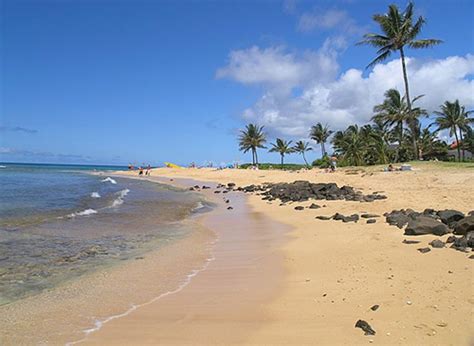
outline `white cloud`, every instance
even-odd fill
[[[350,17],[346,11],[334,9],[330,9],[319,13],[316,11],[303,13],[299,18],[297,26],[298,30],[304,32],[309,32],[317,29],[324,30],[336,29],[350,34],[359,34],[362,32],[362,28],[357,25],[354,19]]]
[[[403,95],[404,91],[400,59],[396,59],[376,66],[366,77],[360,69],[349,69],[338,75],[337,70],[337,53],[334,42],[327,41],[328,47],[323,47],[317,52],[307,52],[303,57],[288,53],[282,48],[273,48],[261,49],[257,47],[231,53],[231,57],[229,65],[219,70],[218,76],[230,78],[245,84],[260,84],[264,86],[264,94],[255,104],[243,111],[243,118],[266,126],[271,135],[281,135],[291,137],[306,137],[310,127],[318,122],[327,123],[334,129],[341,129],[353,123],[365,123],[370,121],[373,105],[381,103],[385,91],[390,88],[397,88]],[[454,56],[441,59],[427,61],[411,58],[407,58],[407,64],[411,96],[425,94],[418,104],[431,112],[446,100],[458,99],[471,110],[474,105],[474,82],[471,77],[474,72],[474,55]],[[301,87],[302,93],[294,97],[290,92],[281,92],[281,89],[290,90],[294,87]]]
[[[232,79],[243,84],[261,84],[274,90],[289,90],[296,86],[303,86],[308,82],[316,79],[328,81],[334,78],[338,70],[338,66],[336,57],[339,50],[345,48],[346,44],[343,38],[335,38],[327,41],[319,51],[309,51],[298,54],[287,52],[283,46],[262,49],[256,46],[247,49],[232,51],[229,55],[228,65],[217,70],[216,75],[217,78],[227,78]]]

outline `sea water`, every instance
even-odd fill
[[[122,167],[18,164],[0,163],[0,305],[40,292],[68,280],[101,268],[136,258],[144,252],[167,244],[186,235],[190,230],[179,223],[204,205],[209,206],[198,194],[164,185],[137,179],[129,179],[111,176],[111,170],[126,169]]]

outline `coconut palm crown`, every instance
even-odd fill
[[[304,161],[307,167],[308,166],[309,166],[305,156],[305,153],[312,150],[312,149],[310,146],[309,142],[305,142],[301,140],[296,142],[293,148],[293,151],[302,155]]]
[[[321,147],[322,157],[326,156],[325,144],[333,132],[329,129],[328,125],[324,125],[324,127],[321,123],[317,123],[317,124],[311,127],[310,134],[310,138],[322,146]]]
[[[264,127],[256,124],[247,124],[245,130],[241,130],[239,137],[239,150],[245,153],[251,150],[252,154],[252,161],[253,165],[258,165],[257,148],[267,148],[263,145],[266,143],[266,136],[263,130]]]
[[[291,146],[292,140],[288,141],[278,138],[277,137],[276,142],[277,143],[272,143],[272,148],[268,151],[271,152],[277,152],[280,154],[281,158],[281,165],[285,164],[284,163],[284,156],[286,155],[294,152],[294,150]]]
[[[377,55],[367,67],[371,67],[389,58],[393,52],[398,51],[400,54],[402,65],[402,69],[405,87],[405,95],[409,113],[411,113],[412,108],[410,99],[408,78],[406,70],[405,53],[405,47],[407,46],[411,48],[418,49],[430,47],[442,43],[440,39],[417,39],[426,20],[421,16],[414,20],[413,14],[414,6],[411,1],[402,13],[395,4],[389,5],[387,14],[375,14],[373,17],[374,21],[378,23],[383,34],[371,33],[364,35],[364,39],[357,44],[366,44],[378,48]],[[414,152],[417,153],[416,141],[413,141],[414,148]]]

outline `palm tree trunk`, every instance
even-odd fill
[[[462,146],[461,148],[462,154],[462,161],[466,160],[465,159],[465,152],[463,140],[463,135],[462,130],[463,129],[459,128],[460,137],[460,141]]]
[[[402,64],[403,73],[405,89],[406,100],[408,108],[410,123],[412,122],[411,117],[412,109],[411,104],[411,100],[409,94],[409,87],[407,73],[406,68],[405,57],[403,47],[400,47],[400,52]],[[417,147],[416,135],[414,130],[415,129],[410,126],[412,130],[412,141],[415,158],[416,157],[420,160],[419,155]]]
[[[252,165],[255,165],[255,150],[256,149],[252,148]]]
[[[305,163],[308,168],[309,166],[309,165],[305,157],[305,155],[303,151],[302,155]]]
[[[325,152],[325,147],[324,142],[321,142],[321,145],[322,157],[324,157],[326,153]]]
[[[403,137],[403,123],[401,122],[399,122],[397,126],[398,128],[398,141],[399,141],[396,153],[396,157],[395,162],[399,162],[400,154],[400,150],[402,145]]]
[[[258,169],[258,160],[257,151],[255,147],[254,151],[255,149],[255,163]]]
[[[281,165],[283,168],[284,160],[284,156],[285,155],[281,154]]]
[[[460,163],[461,159],[461,152],[459,144],[458,135],[455,127],[454,126],[454,131],[455,139],[457,144],[458,160]]]

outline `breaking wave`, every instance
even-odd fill
[[[81,216],[86,216],[94,214],[98,213],[97,212],[97,211],[93,209],[85,209],[85,210],[78,212],[73,213],[68,215],[67,217],[72,218],[72,217]]]
[[[117,184],[117,182],[113,179],[109,177],[106,178],[101,181],[104,182],[109,182],[113,184]]]
[[[99,193],[97,192],[92,192],[91,195],[92,198],[100,198],[101,197]]]
[[[111,207],[116,207],[122,204],[123,204],[124,200],[123,202],[124,197],[131,191],[129,189],[125,189],[118,192],[119,197],[113,201]]]

